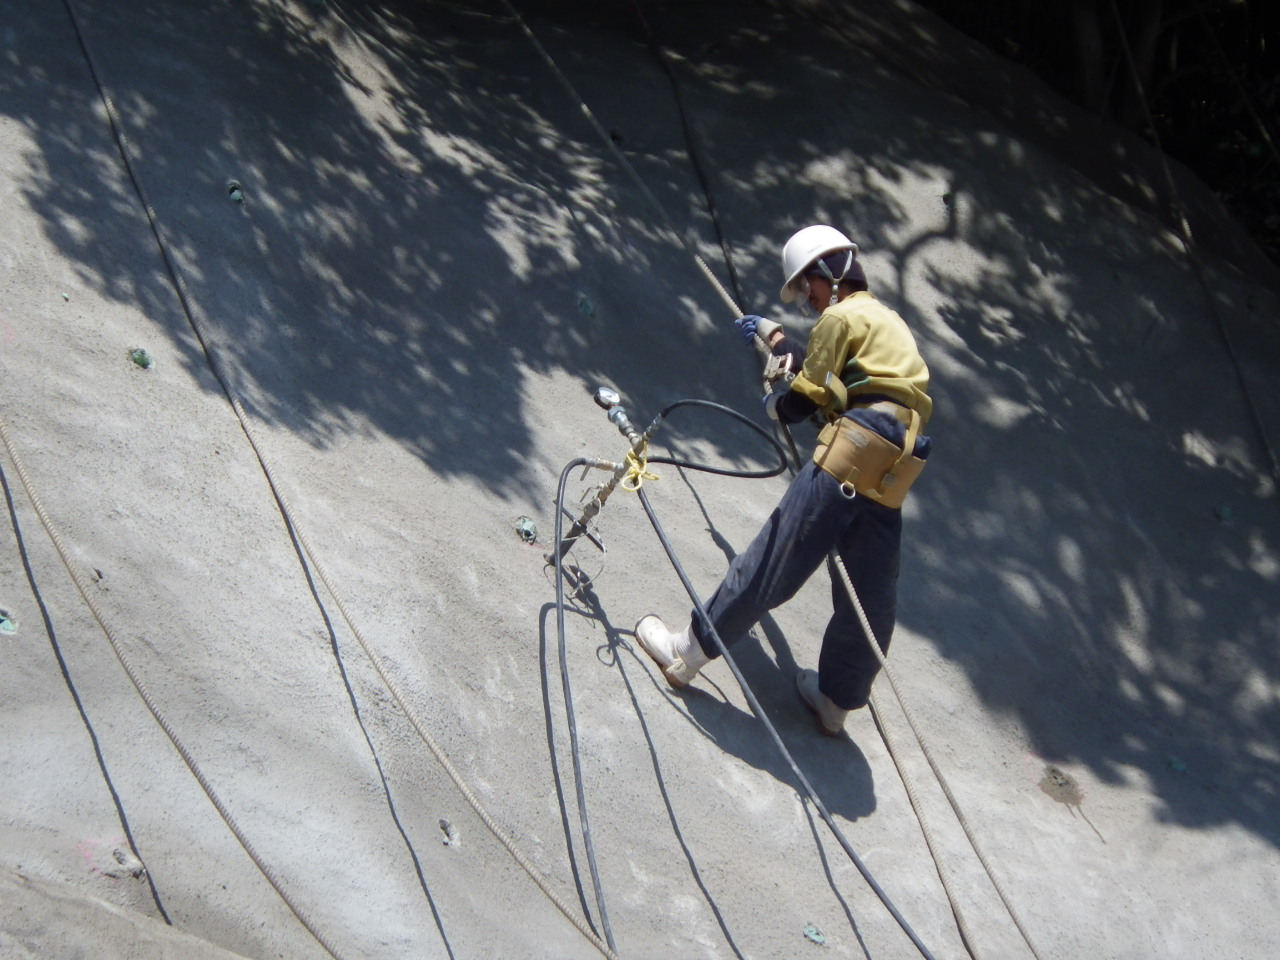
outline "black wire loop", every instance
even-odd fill
[[[713,626],[703,603],[674,551],[653,509],[645,490],[641,486],[636,492],[662,546],[695,607],[696,612],[734,675],[753,713],[764,725],[804,796],[808,798],[861,875],[925,960],[934,960],[933,956],[876,880],[845,836],[786,746]],[[611,949],[616,949],[608,921],[603,890],[596,861],[580,768],[579,744],[566,654],[563,526],[565,490],[569,476],[576,467],[594,462],[586,458],[577,458],[566,465],[561,474],[556,499],[556,546],[552,560],[555,565],[558,645],[561,676],[581,827],[598,910],[606,939]],[[767,441],[778,458],[778,466],[767,470],[748,471],[717,467],[704,463],[669,457],[649,457],[647,463],[673,465],[680,468],[734,478],[763,479],[780,475],[789,468],[788,454],[776,438],[760,425],[736,410],[712,401],[691,398],[679,400],[665,407],[654,422],[655,426],[677,409],[696,407],[723,413],[745,424]]]

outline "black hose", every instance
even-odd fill
[[[752,711],[765,726],[771,738],[807,796],[811,799],[820,815],[870,887],[926,960],[935,959],[889,898],[841,831],[813,786],[793,758],[712,624],[706,609],[674,552],[642,487],[638,492],[641,502],[662,545],[695,607],[697,614],[737,680]]]
[[[577,804],[587,862],[604,936],[611,950],[617,950],[609,921],[592,838],[581,769],[579,741],[568,667],[565,620],[564,583],[564,554],[565,550],[563,524],[565,515],[564,502],[568,478],[577,467],[595,465],[596,461],[586,458],[578,458],[567,463],[560,474],[555,505],[555,550],[552,558],[555,571],[558,653]],[[673,458],[653,458],[649,461],[736,478],[759,479],[777,476],[787,468],[786,455],[781,446],[765,429],[736,410],[715,402],[697,399],[683,399],[670,404],[655,419],[650,432],[672,411],[686,407],[701,407],[725,414],[743,423],[767,440],[780,460],[778,466],[769,470],[751,471],[731,470]]]
[[[642,487],[636,492],[661,544],[694,605],[696,612],[734,675],[752,711],[765,726],[772,740],[802,789],[864,879],[925,960],[935,959],[876,880],[847,839],[784,743],[712,624],[705,607],[673,549]],[[567,464],[561,474],[556,499],[556,545],[554,556],[556,584],[557,624],[561,673],[583,839],[601,918],[610,947],[615,949],[606,916],[603,893],[596,864],[581,775],[577,732],[567,665],[564,615],[563,524],[563,502],[568,475],[578,466],[593,464],[593,460],[578,458]],[[779,442],[764,428],[736,410],[711,401],[685,398],[668,405],[653,422],[659,423],[675,410],[685,407],[700,407],[724,413],[745,424],[767,440],[779,459],[778,467],[769,470],[743,471],[713,467],[706,464],[667,457],[648,458],[647,463],[660,463],[728,477],[759,479],[774,477],[789,469],[788,455]],[[794,442],[787,431],[792,457],[799,461]]]
[[[719,468],[696,462],[667,457],[648,457],[648,463],[664,464],[725,477],[747,479],[765,479],[777,476],[788,469],[787,455],[780,443],[763,427],[735,409],[715,402],[695,398],[678,400],[662,410],[658,419],[664,419],[673,411],[686,407],[699,407],[726,414],[744,424],[765,439],[779,458],[779,466],[768,470],[744,471]]]
[[[568,478],[575,468],[593,462],[585,458],[578,458],[566,464],[561,473],[557,489],[554,563],[555,571],[558,647],[560,669],[577,802],[585,850],[604,936],[611,950],[617,950],[609,922],[592,840],[582,777],[577,729],[567,661],[565,619],[563,553],[562,545],[564,512],[563,505]]]

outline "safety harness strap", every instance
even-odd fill
[[[859,406],[886,412],[903,422],[906,428],[903,445],[899,447],[876,432],[844,416],[830,423],[819,433],[813,459],[818,466],[838,481],[849,496],[860,493],[888,507],[900,509],[911,486],[923,470],[925,462],[913,454],[922,423],[919,412],[888,401],[879,401]],[[829,373],[826,385],[842,408],[848,408],[847,388]]]

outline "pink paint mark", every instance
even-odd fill
[[[81,840],[77,846],[78,851],[84,859],[88,870],[92,873],[118,879],[124,875],[132,872],[132,866],[127,862],[133,858],[126,856],[123,860],[117,851],[128,851],[128,846],[123,836],[114,838],[90,839]]]
[[[78,851],[84,859],[88,868],[91,873],[102,873],[97,864],[94,848],[95,842],[88,840],[81,840],[77,847]]]

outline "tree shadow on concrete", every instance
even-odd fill
[[[991,708],[1013,713],[1044,757],[1081,762],[1107,783],[1143,778],[1172,822],[1203,828],[1236,821],[1275,845],[1280,838],[1271,810],[1278,787],[1275,690],[1280,671],[1276,644],[1280,543],[1273,482],[1205,291],[1170,236],[1144,215],[1098,194],[1096,188],[996,123],[974,129],[972,114],[942,117],[910,89],[863,80],[856,88],[841,86],[844,74],[793,71],[796,102],[820,102],[834,83],[859,122],[842,128],[838,144],[813,132],[812,113],[778,111],[797,120],[772,132],[801,146],[792,162],[741,161],[731,150],[729,96],[714,99],[715,165],[725,183],[766,210],[783,209],[767,195],[812,190],[814,217],[860,228],[873,290],[911,321],[934,372],[936,459],[911,509],[906,543],[920,572],[902,586],[901,620],[962,666]],[[1265,311],[1225,284],[1213,293],[1232,335],[1256,349],[1244,360],[1257,403],[1280,348]]]
[[[1174,823],[1203,827],[1233,822],[1280,844],[1273,808],[1280,781],[1276,586],[1280,555],[1274,497],[1203,291],[1165,232],[1024,141],[1001,121],[880,72],[862,73],[837,35],[813,34],[760,7],[730,21],[690,8],[697,29],[671,30],[699,139],[752,304],[772,303],[775,245],[803,222],[833,221],[858,233],[874,289],[914,325],[935,374],[937,457],[910,513],[909,549],[921,574],[903,588],[902,620],[966,670],[986,704],[1016,714],[1038,752],[1083,763],[1108,783],[1142,774]],[[750,396],[749,360],[708,363],[734,346],[689,259],[503,11],[401,3],[278,6],[217,3],[77,6],[176,261],[252,415],[327,448],[366,432],[394,436],[439,475],[469,477],[502,495],[527,483],[529,379],[558,371],[614,383],[640,409],[655,409],[683,382],[719,399]],[[31,136],[38,159],[18,189],[84,283],[164,324],[198,381],[218,390],[141,225],[139,206],[96,109],[84,64],[55,63],[76,41],[54,28],[12,46],[5,112]],[[535,26],[657,193],[709,242],[673,104],[654,93],[665,80],[640,40],[619,42],[620,18],[596,25],[572,4],[557,16],[543,6]],[[1262,353],[1249,363],[1272,372],[1280,347],[1228,288],[1217,295]],[[753,456],[712,431],[698,437],[731,458]],[[896,39],[907,46],[932,26],[915,22]],[[228,199],[230,179],[243,185],[244,204]],[[850,120],[832,120],[833,100]]]

